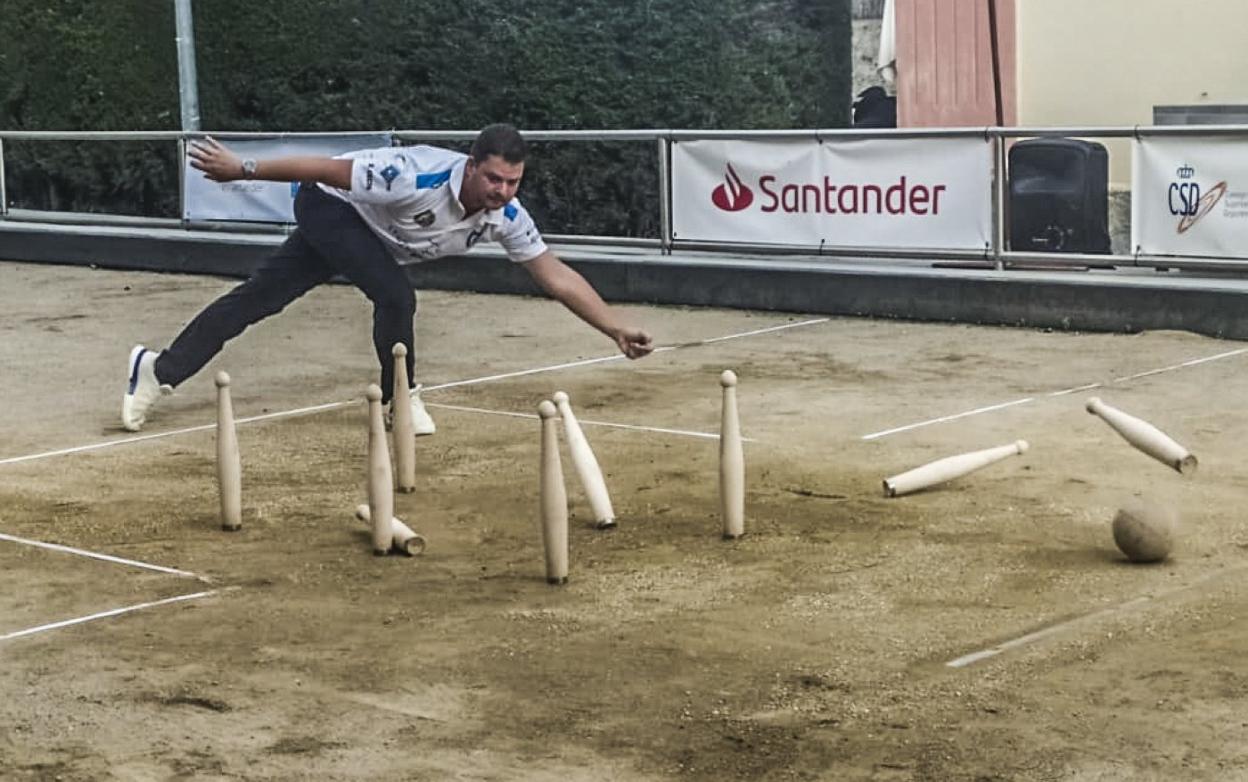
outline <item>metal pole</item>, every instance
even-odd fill
[[[660,137],[657,141],[657,146],[659,177],[660,217],[660,238],[661,254],[670,254],[672,249],[671,234],[671,200],[669,159],[670,143],[668,139]]]
[[[996,4],[995,0],[987,0],[989,31],[991,55],[991,67],[993,82],[996,125],[1001,128],[1004,124],[1002,89],[998,36],[998,21]]]
[[[6,216],[8,213],[7,193],[5,183],[5,173],[3,143],[3,139],[0,139],[0,217]]]
[[[993,254],[995,265],[998,270],[1004,269],[1003,253],[1006,249],[1006,229],[1008,218],[1007,212],[1008,206],[1006,198],[1007,164],[1005,149],[1006,139],[1002,137],[993,138],[994,152],[993,211],[994,215]]]
[[[178,182],[178,218],[185,226],[186,220],[186,174],[185,170],[187,157],[186,155],[187,145],[187,139],[183,138],[178,140],[177,144],[178,156],[177,160]]]
[[[174,0],[176,15],[176,43],[178,56],[181,126],[184,131],[198,131],[200,127],[200,113],[197,89],[197,80],[191,0]]]

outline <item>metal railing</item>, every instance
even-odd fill
[[[1007,147],[1010,140],[1028,138],[1135,138],[1177,136],[1227,136],[1248,138],[1248,125],[1202,125],[1198,126],[1098,126],[866,129],[716,130],[636,129],[588,131],[524,131],[526,140],[538,142],[653,142],[659,186],[657,207],[660,237],[546,235],[554,243],[655,248],[664,253],[680,250],[870,258],[881,257],[927,260],[972,260],[1000,270],[1040,263],[1049,266],[1137,266],[1248,271],[1248,260],[1188,255],[1151,255],[1138,252],[1095,254],[1007,250]],[[905,247],[753,244],[678,240],[672,239],[671,150],[674,142],[697,140],[836,140],[951,138],[982,137],[993,143],[992,243],[981,251]],[[183,160],[187,141],[209,135],[221,139],[298,139],[376,135],[377,131],[317,132],[53,131],[0,131],[0,220],[165,229],[181,228],[229,233],[283,233],[291,229],[285,224],[238,223],[86,213],[9,209],[5,178],[4,141],[169,141],[178,144],[179,160]],[[426,131],[388,130],[395,142],[469,142],[478,134],[475,130]],[[184,188],[179,180],[179,214],[184,214]]]

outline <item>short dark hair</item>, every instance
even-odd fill
[[[515,164],[524,162],[527,150],[524,139],[515,127],[506,123],[497,123],[485,127],[478,135],[471,146],[470,157],[477,163],[483,162],[491,156],[496,155],[501,156],[506,162]]]

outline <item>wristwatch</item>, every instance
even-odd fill
[[[244,178],[249,180],[255,178],[257,167],[257,161],[251,158],[242,160],[241,164]]]

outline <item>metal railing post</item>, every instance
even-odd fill
[[[185,225],[186,221],[186,179],[185,175],[186,145],[187,141],[185,135],[178,139],[177,145],[178,197],[178,220]]]
[[[662,254],[667,255],[671,253],[672,246],[671,239],[671,196],[669,155],[670,157],[670,140],[661,136],[656,141],[658,158],[659,180],[660,224],[660,246]]]
[[[1006,238],[1007,206],[1005,197],[1007,174],[1004,135],[997,134],[993,137],[994,167],[993,196],[993,244],[992,251],[996,269],[1005,270],[1004,255]]]
[[[3,139],[0,137],[0,217],[7,216],[8,210],[7,192],[5,181],[6,177],[5,172],[5,164],[3,144]]]

